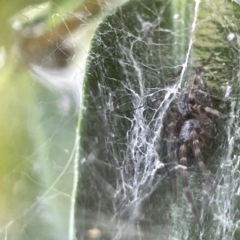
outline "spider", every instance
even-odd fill
[[[209,58],[203,61],[201,65],[196,68],[193,79],[188,86],[182,89],[178,98],[177,109],[172,108],[167,117],[168,124],[167,125],[167,149],[169,162],[174,164],[176,157],[178,160],[180,165],[181,179],[184,193],[191,208],[191,210],[195,217],[200,230],[201,226],[198,210],[196,206],[189,187],[187,173],[187,165],[188,167],[187,159],[192,157],[196,159],[201,172],[211,190],[213,189],[211,178],[211,174],[207,169],[203,161],[202,153],[207,144],[208,141],[211,137],[212,120],[207,115],[212,115],[221,118],[227,118],[228,115],[223,114],[217,110],[210,107],[210,95],[207,87],[200,78],[200,75],[203,69],[210,61],[213,55],[212,53]],[[172,179],[176,178],[174,171],[170,171],[170,178]],[[173,182],[174,193],[176,191],[176,187]]]

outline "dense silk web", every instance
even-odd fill
[[[142,236],[156,239],[156,235],[143,231],[141,227],[144,222],[150,222],[148,226],[154,228],[158,235],[175,236],[175,231],[181,235],[180,239],[191,239],[193,234],[202,238],[214,234],[216,239],[231,235],[234,229],[233,225],[221,229],[219,224],[226,216],[226,211],[235,212],[220,196],[224,191],[228,191],[233,182],[228,178],[229,182],[224,187],[217,184],[216,193],[211,195],[204,189],[197,170],[190,166],[190,184],[201,210],[200,217],[204,227],[200,234],[182,194],[181,186],[178,185],[177,197],[170,191],[169,172],[176,171],[183,167],[176,162],[166,171],[166,147],[164,131],[166,127],[166,115],[170,108],[174,105],[182,88],[194,74],[194,67],[198,65],[200,61],[209,56],[209,48],[201,53],[198,57],[194,58],[194,48],[201,52],[201,48],[197,39],[203,20],[200,11],[200,1],[195,1],[192,6],[192,21],[189,27],[190,31],[186,32],[188,41],[183,45],[179,44],[182,35],[178,30],[174,31],[162,24],[169,5],[150,7],[143,1],[140,8],[145,10],[145,14],[133,14],[135,28],[128,24],[124,15],[124,10],[118,12],[113,21],[106,20],[98,31],[93,41],[95,45],[89,57],[89,79],[99,82],[96,89],[86,83],[88,94],[86,110],[92,113],[97,109],[99,126],[91,131],[96,133],[96,137],[82,143],[84,151],[81,161],[81,165],[89,179],[85,184],[89,189],[89,195],[94,195],[98,203],[93,214],[97,213],[97,217],[84,213],[87,220],[80,224],[79,237],[84,229],[88,229],[88,221],[95,222],[96,228],[104,230],[106,235],[110,234],[113,239],[123,239]],[[213,174],[218,178],[222,171],[231,175],[232,170],[230,166],[226,167],[225,160],[231,157],[232,151],[230,146],[234,141],[231,136],[231,127],[234,121],[233,117],[226,128],[220,127],[222,140],[215,140],[213,152],[206,161],[214,161],[219,166]],[[214,75],[217,80],[218,74],[209,67],[202,78],[209,79]],[[183,21],[176,12],[173,18],[173,25]],[[80,208],[85,206],[88,210],[87,196],[80,204]],[[186,50],[176,56],[174,51],[181,48]],[[97,149],[103,145],[104,150],[100,153]],[[99,218],[105,219],[105,224],[99,222]],[[153,19],[148,16],[149,12],[154,15]],[[79,219],[84,211],[79,210]],[[173,222],[173,233],[169,228]],[[205,221],[210,215],[212,220]],[[152,208],[151,215],[147,207]],[[182,73],[177,74],[182,66]],[[232,101],[231,110],[235,108]],[[217,228],[218,232],[210,231]],[[109,43],[114,42],[114,47]],[[216,123],[219,128],[221,123]],[[105,139],[99,135],[105,135]],[[217,152],[221,152],[221,158]],[[112,219],[107,222],[106,218]],[[116,22],[120,23],[115,27]]]

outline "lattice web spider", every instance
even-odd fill
[[[182,89],[178,98],[178,105],[177,109],[171,109],[170,113],[167,116],[167,139],[168,163],[174,163],[176,158],[182,166],[180,170],[181,172],[181,178],[184,192],[188,202],[190,204],[192,213],[194,214],[199,227],[201,227],[198,211],[191,193],[188,182],[187,171],[187,159],[191,157],[195,158],[208,186],[212,191],[213,189],[211,178],[211,174],[204,165],[202,154],[211,136],[212,121],[207,115],[213,115],[220,118],[224,118],[228,117],[217,110],[210,107],[210,95],[207,87],[200,78],[200,75],[203,69],[210,61],[213,55],[212,53],[209,58],[202,62],[202,64],[196,68],[194,77],[188,86]],[[170,171],[171,180],[175,178],[175,171]],[[173,183],[173,187],[176,188],[176,187]]]

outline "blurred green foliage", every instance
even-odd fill
[[[0,207],[1,214],[0,221],[1,230],[0,239],[14,240],[23,239],[42,239],[46,240],[61,239],[68,239],[70,217],[71,197],[73,182],[73,156],[75,144],[77,117],[75,109],[70,109],[67,113],[62,110],[60,102],[62,97],[60,93],[53,89],[46,88],[39,83],[35,75],[31,73],[30,63],[26,61],[24,50],[21,46],[23,39],[21,32],[16,33],[11,27],[10,17],[29,6],[42,3],[44,1],[21,1],[2,1],[0,11],[0,26],[1,30],[0,43],[1,50],[0,87],[1,96],[0,107]],[[77,1],[52,1],[50,11],[46,21],[54,14],[58,14],[62,6],[68,4],[68,11],[77,5]]]
[[[239,64],[239,5],[228,0],[196,1],[190,1],[132,0],[104,19],[93,37],[85,78],[84,99],[85,109],[81,123],[81,156],[84,163],[81,167],[81,184],[82,190],[78,196],[78,236],[84,238],[91,226],[99,226],[104,239],[116,235],[121,239],[134,238],[137,234],[134,227],[130,228],[132,221],[140,225],[142,239],[170,239],[172,233],[176,239],[231,239],[238,225],[239,213],[236,208],[234,199],[238,190],[239,181],[232,180],[233,165],[226,163],[232,160],[232,154],[239,155],[239,149],[231,152],[231,144],[229,139],[239,142],[239,137],[228,129],[232,128],[230,121],[213,118],[213,128],[211,142],[211,148],[204,150],[203,154],[207,156],[205,163],[209,170],[225,183],[219,184],[211,203],[202,196],[206,189],[202,186],[203,178],[196,164],[190,165],[189,173],[191,177],[190,188],[194,194],[201,213],[202,232],[196,227],[196,223],[187,203],[180,193],[178,197],[172,195],[169,199],[162,189],[165,182],[150,196],[143,194],[145,188],[135,191],[141,184],[151,185],[150,181],[143,184],[141,180],[144,170],[151,167],[141,160],[145,157],[151,162],[151,155],[144,156],[152,143],[149,139],[155,134],[142,138],[141,132],[148,134],[148,127],[155,124],[147,121],[157,116],[158,112],[153,110],[156,96],[162,99],[167,98],[165,92],[171,93],[173,83],[168,78],[182,66],[186,67],[182,81],[182,87],[192,79],[194,74],[194,69],[213,52],[214,56],[200,77],[208,84],[212,100],[213,108],[225,113],[231,112],[232,103],[239,105],[239,82],[238,78]],[[223,87],[227,84],[235,86],[230,94],[232,99],[224,98]],[[164,153],[167,148],[161,137],[159,143],[161,150],[159,160],[166,159]],[[147,203],[138,208],[133,204],[142,197],[148,196]],[[236,118],[234,123],[239,130],[239,122]],[[156,93],[159,87],[159,93],[153,96],[154,89]],[[239,229],[234,235],[238,239]],[[111,219],[116,219],[116,227]],[[164,237],[162,233],[169,227]],[[135,213],[139,218],[132,219]],[[184,193],[181,185],[179,192]],[[123,232],[117,232],[122,226]],[[224,170],[220,168],[228,165]],[[166,108],[163,102],[162,109]],[[222,179],[219,175],[225,174]]]

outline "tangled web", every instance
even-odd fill
[[[212,86],[213,103],[219,110],[224,109],[237,115],[238,103],[235,92],[223,95],[220,84],[228,90],[231,85],[225,86],[226,82],[233,84],[236,80],[234,73],[238,69],[228,60],[233,51],[229,45],[231,41],[228,37],[230,33],[237,34],[238,28],[224,28],[220,31],[221,20],[211,12],[220,11],[213,2],[196,1],[188,4],[189,27],[186,23],[187,19],[180,15],[171,2],[165,4],[160,1],[134,1],[122,7],[114,14],[105,19],[98,29],[93,41],[88,63],[87,79],[85,83],[85,108],[81,128],[81,185],[84,190],[79,195],[77,215],[76,215],[79,239],[91,238],[91,231],[96,230],[105,239],[193,239],[193,237],[201,239],[228,239],[232,238],[237,225],[233,198],[228,196],[236,196],[237,182],[233,180],[234,168],[233,161],[238,164],[238,158],[234,151],[235,145],[239,138],[238,134],[233,136],[232,127],[238,122],[234,117],[229,120],[227,126],[222,126],[223,122],[216,120],[215,126],[216,137],[213,137],[213,148],[206,161],[217,180],[216,193],[212,196],[203,193],[204,189],[201,183],[201,175],[195,166],[189,166],[190,184],[201,210],[201,219],[204,228],[200,233],[182,194],[182,186],[178,183],[178,194],[174,197],[169,182],[169,172],[164,171],[166,164],[166,140],[164,134],[166,126],[166,115],[170,108],[175,105],[182,88],[191,78],[194,72],[194,67],[212,52],[217,56],[203,74],[203,79]],[[221,41],[217,44],[213,40],[214,32],[223,33]],[[227,5],[225,14],[234,9],[233,5]],[[182,65],[183,69],[179,77],[173,77],[179,70]],[[177,161],[171,170],[177,170],[180,166]],[[209,29],[213,32],[204,35],[205,29]],[[225,49],[227,54],[223,54],[218,47]],[[207,22],[204,21],[206,13],[209,13]],[[227,64],[222,68],[223,60]],[[85,220],[81,221],[83,215]]]

